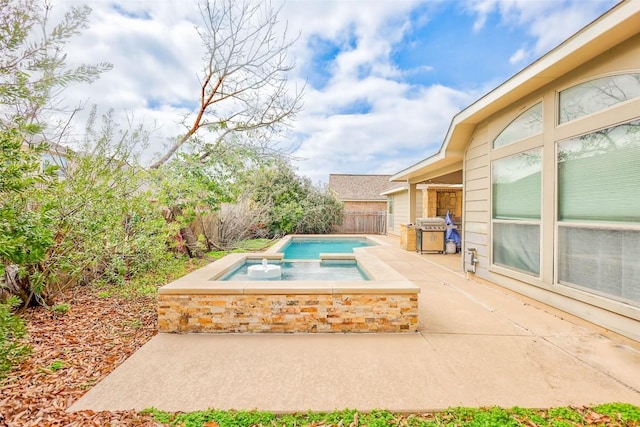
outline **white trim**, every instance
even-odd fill
[[[462,189],[464,185],[460,184],[417,184],[415,189],[423,190],[432,188],[437,189],[450,189],[448,188],[455,189]]]
[[[385,195],[387,196],[398,193],[408,191],[409,189],[409,184],[404,184],[404,185],[387,190],[381,193],[381,195]]]

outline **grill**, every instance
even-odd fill
[[[445,252],[445,235],[447,228],[446,222],[444,218],[432,217],[434,218],[417,218],[415,226],[416,230],[416,251],[420,253],[429,252]]]

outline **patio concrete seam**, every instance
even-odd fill
[[[458,287],[448,282],[444,282],[445,285],[449,286],[458,292],[464,295],[467,299],[485,309],[492,314],[505,320],[517,328],[525,332],[534,336],[538,336],[532,330],[524,326],[518,322],[501,312],[497,309],[481,301],[470,293],[465,291]],[[501,336],[500,334],[495,336]]]
[[[442,269],[455,274],[461,277],[466,279],[465,275],[460,274],[460,273],[445,266],[436,263],[426,258],[425,258],[416,252],[412,254],[414,257],[419,259],[430,264],[431,265]]]
[[[534,335],[550,345],[555,348],[566,354],[575,360],[612,380],[634,392],[640,395],[640,389],[626,383],[621,379],[611,374],[607,371],[600,368],[596,365],[580,357],[576,354],[556,344],[549,340],[544,336],[534,333]],[[606,338],[599,334],[591,334],[592,336],[596,336]]]

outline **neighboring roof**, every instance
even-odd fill
[[[389,179],[392,175],[366,175],[344,174],[330,174],[329,179],[328,188],[336,194],[341,201],[386,201],[386,197],[380,194],[388,188],[390,184]]]
[[[440,150],[435,154],[391,176],[391,181],[405,181],[416,182],[462,169],[462,163],[465,147],[477,124],[504,108],[617,45],[640,32],[640,0],[624,0],[555,48],[465,109],[454,116]]]

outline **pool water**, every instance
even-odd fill
[[[326,261],[280,262],[275,262],[271,261],[270,264],[281,265],[282,274],[282,278],[266,279],[260,279],[266,281],[277,281],[281,280],[290,281],[360,281],[369,280],[365,273],[360,269],[355,261]],[[248,266],[253,265],[260,264],[260,261],[246,261],[245,263],[229,273],[221,277],[219,280],[232,281],[248,281],[257,280],[248,276]]]
[[[372,246],[373,244],[365,238],[331,239],[300,239],[296,238],[291,240],[289,244],[283,248],[284,259],[320,259],[319,253],[352,253],[354,248],[361,247]]]

